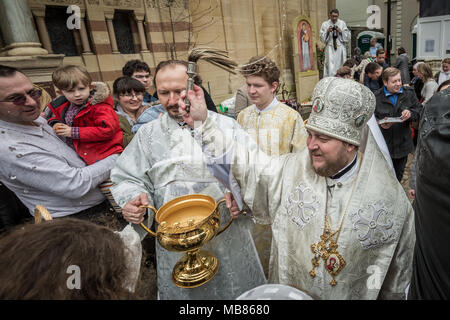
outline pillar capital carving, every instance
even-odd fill
[[[136,20],[136,21],[140,22],[144,21],[145,17],[145,12],[143,11],[134,10],[134,16]]]
[[[107,20],[113,20],[115,11],[114,8],[106,8],[105,6],[104,11],[104,15]]]
[[[30,6],[30,9],[32,13],[35,17],[45,17],[45,8],[46,8],[45,4],[34,4]]]

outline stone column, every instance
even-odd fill
[[[80,31],[79,29],[82,46],[83,55],[84,54],[93,54],[91,50],[89,42],[88,37],[86,26],[84,18],[85,18],[85,13],[83,12],[81,19],[81,27]]]
[[[144,14],[139,14],[135,12],[135,17],[138,29],[138,32],[141,45],[141,52],[146,53],[144,52],[149,52],[145,35],[144,26],[143,27]]]
[[[22,56],[47,55],[49,51],[43,49],[33,26],[31,13],[26,0],[2,0],[0,3],[0,27],[1,33],[6,46],[0,54],[2,56]]]
[[[105,17],[106,19],[108,32],[111,45],[112,51],[113,54],[117,54],[120,53],[118,49],[116,38],[115,36],[113,23],[114,11],[110,12],[105,12]]]
[[[149,52],[147,45],[146,39],[144,31],[143,22],[142,20],[137,20],[138,31],[139,33],[139,37],[141,44],[141,52]]]
[[[43,9],[32,9],[32,14],[36,17],[37,27],[40,39],[41,39],[44,49],[48,51],[49,54],[53,54],[53,52],[51,42],[49,35],[48,30],[45,23],[45,7],[41,8]]]

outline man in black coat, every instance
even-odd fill
[[[412,152],[414,148],[410,127],[410,121],[418,121],[422,106],[418,101],[413,89],[409,87],[403,87],[400,71],[398,69],[390,67],[383,71],[382,78],[384,86],[375,92],[376,102],[375,116],[377,120],[382,120],[386,118],[400,118],[402,122],[393,122],[380,124],[381,130],[384,137],[390,153],[398,181],[402,179],[407,160],[408,154]]]
[[[417,162],[416,169],[417,174],[414,206],[416,238],[413,261],[413,272],[408,299],[439,299],[450,300],[450,257],[449,253],[450,247],[450,178],[450,129],[450,87],[436,94],[428,101],[421,118],[420,122],[418,144],[416,151]]]

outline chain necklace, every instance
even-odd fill
[[[313,279],[316,275],[315,268],[319,267],[320,263],[320,259],[322,259],[325,265],[327,272],[331,275],[332,279],[330,282],[331,287],[337,284],[335,278],[345,266],[346,262],[338,250],[338,240],[348,208],[356,183],[359,173],[360,166],[357,175],[354,179],[351,193],[346,205],[344,213],[339,225],[338,229],[333,232],[329,221],[327,208],[325,214],[324,229],[323,233],[320,237],[321,240],[311,245],[311,250],[314,255],[311,261],[313,267],[309,274]],[[328,199],[328,191],[326,191],[327,197]]]

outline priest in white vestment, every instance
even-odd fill
[[[338,19],[339,15],[339,11],[336,9],[330,10],[330,19],[322,23],[320,31],[320,39],[325,45],[325,56],[323,77],[335,76],[338,69],[343,65],[347,58],[346,44],[350,42],[351,38],[351,33],[343,20]]]
[[[301,152],[288,154],[278,157],[270,157],[224,134],[206,113],[206,107],[198,86],[187,94],[191,104],[190,113],[184,115],[184,120],[192,126],[194,121],[203,123],[194,129],[196,140],[200,142],[207,157],[213,161],[211,167],[215,176],[232,190],[235,200],[228,198],[227,205],[235,217],[241,208],[251,212],[258,222],[271,224],[273,233],[270,282],[292,286],[304,292],[315,299],[403,299],[411,277],[413,251],[415,239],[413,211],[410,203],[374,139],[372,133],[368,131],[364,152],[359,149],[363,130],[375,110],[375,98],[369,89],[352,80],[332,77],[326,77],[316,85],[313,95],[313,109],[306,125],[308,136],[305,148]],[[184,112],[184,103],[180,101],[180,112]]]
[[[193,132],[179,117],[177,104],[180,92],[185,90],[187,81],[186,64],[181,61],[167,61],[159,64],[155,72],[155,82],[159,99],[167,112],[160,118],[142,126],[133,139],[121,155],[111,173],[111,179],[115,185],[110,189],[116,201],[123,208],[122,212],[126,220],[133,223],[136,230],[141,236],[141,240],[148,234],[137,224],[143,221],[145,210],[138,206],[143,205],[151,205],[158,209],[167,202],[180,196],[191,194],[207,194],[217,201],[224,197],[226,189],[212,176],[203,160],[201,146],[193,140]],[[220,264],[217,274],[208,283],[196,288],[179,288],[172,283],[171,276],[173,267],[181,257],[181,253],[167,251],[156,242],[158,298],[163,300],[184,299],[234,299],[249,289],[267,283],[250,233],[248,225],[253,223],[250,218],[235,220],[228,229],[201,248],[216,254]],[[209,118],[229,136],[239,136],[239,140],[250,139],[234,119],[210,111]],[[231,219],[227,209],[221,211],[221,226]],[[150,228],[153,223],[154,217],[152,213],[144,223]]]

